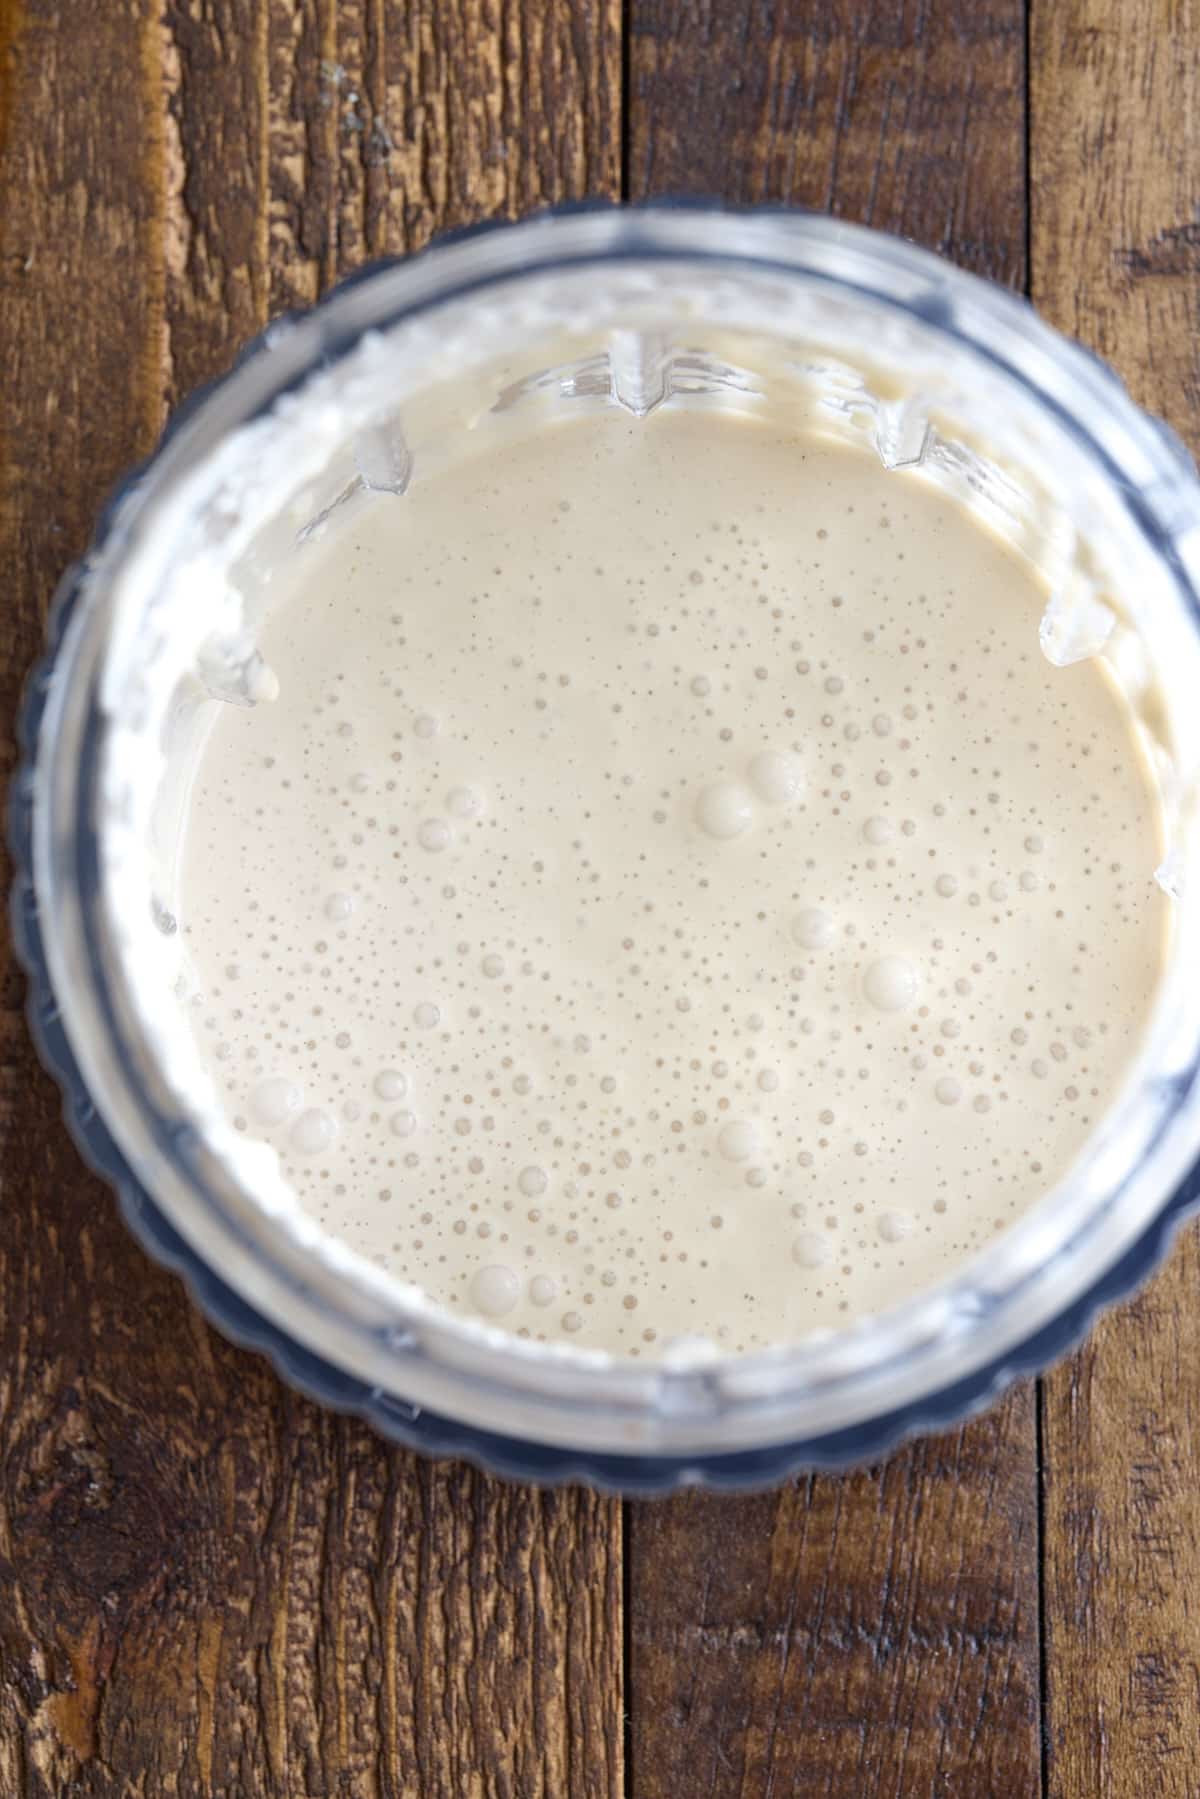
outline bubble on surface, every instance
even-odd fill
[[[828,945],[833,938],[835,926],[834,921],[827,911],[817,908],[807,908],[796,915],[792,923],[791,932],[793,939],[800,947],[810,950],[820,949]]]
[[[484,812],[484,797],[479,789],[466,785],[454,787],[447,792],[445,802],[447,810],[454,817],[464,820],[478,818]]]
[[[319,1108],[310,1108],[301,1112],[295,1119],[289,1131],[289,1141],[293,1149],[302,1156],[310,1156],[318,1154],[332,1146],[337,1135],[337,1122],[329,1113]]]
[[[732,1120],[723,1126],[719,1133],[717,1142],[720,1155],[728,1161],[741,1162],[749,1160],[758,1150],[760,1139],[759,1131],[753,1122],[746,1120]]]
[[[747,777],[754,792],[763,803],[772,806],[783,806],[791,804],[801,796],[804,788],[803,764],[798,756],[781,751],[764,751],[755,756],[748,766]]]
[[[815,1269],[827,1265],[833,1258],[833,1247],[828,1239],[814,1232],[803,1232],[794,1239],[792,1247],[792,1256],[797,1265],[807,1269]]]
[[[863,981],[864,993],[871,1004],[880,1010],[891,1012],[906,1009],[915,1002],[920,988],[920,973],[912,962],[897,956],[885,956],[872,963],[867,969]]]
[[[269,1127],[280,1125],[302,1109],[304,1098],[303,1087],[298,1083],[284,1076],[273,1076],[260,1081],[251,1092],[250,1101],[251,1111],[258,1122]]]
[[[696,800],[695,811],[696,822],[705,834],[717,840],[730,840],[746,832],[754,822],[754,806],[750,793],[738,783],[726,780],[714,783],[702,790]]]
[[[500,1317],[512,1311],[517,1304],[520,1293],[520,1282],[515,1272],[509,1267],[502,1265],[493,1265],[479,1268],[472,1279],[470,1289],[471,1298],[477,1310],[486,1317]]]

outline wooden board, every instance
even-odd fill
[[[1040,1432],[1042,1585],[1039,1592],[1039,1426],[1032,1388],[964,1430],[900,1452],[884,1468],[736,1501],[700,1495],[624,1508],[582,1493],[542,1495],[406,1456],[288,1393],[264,1364],[224,1343],[126,1237],[106,1190],[82,1171],[25,1036],[22,981],[0,947],[0,1795],[222,1799],[492,1799],[724,1794],[1098,1799],[1200,1793],[1199,1579],[1200,1246],[1192,1233],[1165,1275],[1045,1383]],[[1197,442],[1197,0],[626,0],[355,0],[0,0],[0,541],[6,577],[0,624],[0,707],[11,718],[55,577],[86,542],[98,503],[121,470],[150,447],[168,409],[276,312],[308,302],[364,258],[419,247],[439,227],[587,194],[706,193],[743,201],[786,199],[903,232],[1019,288],[1119,363],[1139,396]]]
[[[679,1795],[829,1794],[854,1799],[932,1794],[1030,1795],[1039,1792],[1037,1641],[1037,1544],[1032,1395],[1027,1390],[971,1428],[905,1451],[870,1473],[796,1481],[777,1493],[736,1500],[693,1495],[635,1512],[629,1532],[633,1791],[642,1799]]]
[[[84,1173],[61,1128],[58,1095],[36,1066],[21,1016],[24,989],[4,949],[0,1016],[0,1794],[41,1799],[61,1795],[292,1795],[613,1795],[622,1789],[620,1507],[586,1494],[520,1491],[460,1467],[432,1468],[291,1396],[259,1360],[228,1347],[203,1323],[176,1282],[148,1264],[119,1225],[109,1193]],[[153,1],[71,4],[0,8],[0,301],[4,423],[0,519],[6,580],[0,639],[0,698],[10,719],[56,576],[85,543],[99,502],[122,468],[149,448],[171,402],[222,367],[271,312],[304,301],[364,255],[418,246],[438,227],[618,185],[619,17],[610,4],[404,7],[389,0]]]
[[[880,1472],[803,1482],[778,1494],[738,1501],[687,1497],[630,1518],[631,1765],[638,1796],[799,1794],[886,1795],[1035,1794],[1040,1788],[1036,1446],[1034,1398],[1026,1387],[988,1420],[899,1455]],[[740,200],[791,200],[900,231],[1016,287],[1025,284],[1024,45],[1022,7],[1013,0],[764,9],[634,0],[631,57],[631,176],[633,192],[709,190]]]
[[[724,0],[632,0],[630,15],[627,190],[632,197],[696,193],[745,204],[784,202],[829,212],[916,239],[980,273],[1019,287],[1025,282],[1025,22],[1023,0],[809,0],[776,6],[736,6]]]
[[[1063,1799],[1098,1799],[1137,1793],[1179,1799],[1200,1793],[1200,1344],[1200,1239],[1192,1226],[1165,1271],[1142,1296],[1102,1323],[1082,1352],[1045,1381],[1045,1592],[1049,1790]],[[1034,196],[1032,234],[1034,298],[1051,319],[1115,361],[1134,395],[1200,449],[1200,232],[1196,220],[1197,169],[1200,165],[1200,8],[1151,0],[1091,0],[1089,5],[1035,0],[1032,19]]]

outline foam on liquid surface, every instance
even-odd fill
[[[527,1334],[651,1357],[685,1333],[741,1350],[842,1322],[906,1298],[982,1248],[1061,1176],[1111,1099],[1140,1039],[1161,967],[1166,901],[1151,877],[1160,853],[1156,804],[1120,697],[1097,662],[1052,668],[1038,648],[1044,593],[1000,545],[916,476],[885,472],[873,457],[735,419],[666,410],[640,422],[614,415],[573,422],[379,501],[339,536],[308,546],[261,643],[280,697],[252,710],[223,707],[195,782],[182,885],[196,1032],[237,1126],[274,1144],[304,1205],[353,1246],[449,1306]]]

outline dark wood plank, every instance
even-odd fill
[[[657,1509],[632,1508],[629,1525],[633,1791],[642,1799],[690,1794],[908,1795],[997,1793],[1017,1799],[1040,1792],[1036,1436],[1033,1391],[1025,1387],[988,1419],[898,1455],[881,1471],[800,1483],[777,1494],[733,1502],[687,1496]],[[794,3],[733,9],[709,0],[633,0],[631,53],[631,193],[706,191],[745,201],[788,199],[903,232],[1017,287],[1024,285],[1024,13],[1019,0],[939,0],[934,4]]]
[[[1024,284],[1024,5],[1018,0],[768,0],[741,7],[719,0],[632,0],[628,190],[634,199],[651,194],[705,194],[743,203],[786,202],[821,210],[910,236],[981,274],[1019,286]]]
[[[585,1493],[540,1494],[417,1461],[288,1394],[263,1363],[226,1345],[124,1235],[107,1192],[83,1172],[60,1126],[58,1095],[34,1063],[21,1018],[23,987],[4,948],[0,1001],[0,1793],[20,1796],[181,1795],[181,1799],[614,1794],[622,1788],[620,1509]],[[0,630],[0,702],[10,718],[56,575],[85,543],[97,505],[122,467],[149,448],[169,402],[228,363],[239,341],[278,307],[305,301],[362,254],[407,247],[480,212],[617,186],[620,17],[614,4],[401,6],[388,0],[130,1],[120,6],[0,0],[0,361],[6,405],[0,472],[0,535],[6,579]]]
[[[1196,1490],[1200,1451],[1200,1235],[1190,1227],[1161,1276],[1138,1298],[1101,1323],[1082,1351],[1045,1383],[1045,1608],[1048,1652],[1047,1725],[1051,1793],[1064,1799],[1143,1793],[1173,1799],[1200,1794],[1200,1518]],[[1200,449],[1200,254],[1195,205],[1200,158],[1200,17],[1194,7],[1149,0],[1034,0],[1031,33],[1034,298],[1051,319],[1112,359],[1135,395]]]
[[[1016,1799],[1038,1792],[1035,1658],[1037,1539],[1033,1502],[1030,1395],[1026,1392],[967,1431],[923,1443],[866,1474],[798,1481],[775,1493],[735,1501],[700,1494],[636,1511],[631,1519],[632,1789],[636,1795],[782,1794],[875,1796],[995,1794]]]

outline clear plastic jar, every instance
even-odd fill
[[[26,764],[14,790],[17,937],[32,976],[35,1029],[68,1094],[77,1136],[116,1185],[142,1238],[184,1272],[219,1323],[270,1350],[294,1379],[411,1442],[460,1449],[509,1472],[639,1485],[765,1478],[795,1466],[872,1455],[905,1431],[951,1421],[1068,1344],[1097,1303],[1127,1289],[1159,1255],[1200,1145],[1200,1010],[1193,794],[1200,753],[1200,491],[1190,461],[1164,427],[1138,410],[1105,366],[1047,329],[1021,301],[897,240],[814,216],[687,209],[575,211],[475,233],[354,279],[308,315],[275,324],[232,373],[178,419],[158,452],[115,499],[94,550],[63,584],[49,656],[26,702]],[[277,570],[338,507],[401,503],[412,472],[453,458],[466,444],[575,409],[674,405],[805,414],[830,434],[872,443],[886,467],[920,467],[1041,568],[1053,594],[1042,641],[1052,660],[1103,653],[1118,671],[1155,759],[1171,843],[1159,878],[1176,901],[1169,961],[1143,1055],[1066,1180],[956,1277],[893,1312],[773,1350],[720,1360],[681,1351],[649,1366],[539,1345],[446,1314],[325,1237],[293,1204],[271,1152],[238,1139],[220,1112],[173,990],[180,952],[172,874],[198,720],[213,703],[254,704],[262,677],[253,631]]]

